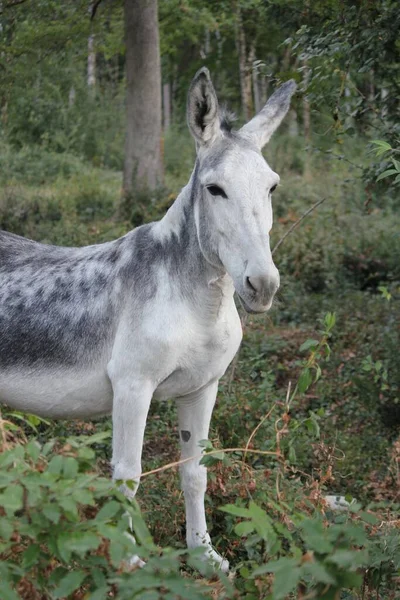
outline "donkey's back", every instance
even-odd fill
[[[26,411],[53,416],[92,415],[111,411],[112,393],[106,371],[118,322],[119,309],[124,297],[123,291],[125,279],[123,265],[132,260],[132,233],[113,242],[81,248],[57,247],[38,243],[1,230],[0,235],[0,400]]]

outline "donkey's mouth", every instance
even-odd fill
[[[271,308],[272,302],[272,301],[266,305],[261,305],[251,306],[245,301],[241,295],[237,294],[240,301],[245,311],[250,314],[261,314],[266,312]]]

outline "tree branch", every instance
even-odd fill
[[[317,202],[304,213],[289,229],[284,235],[277,243],[273,249],[272,251],[272,255],[276,252],[279,247],[283,242],[302,221],[305,218],[314,210],[326,200],[326,196]]]
[[[98,7],[102,1],[103,0],[97,0],[92,4],[91,9],[90,20],[93,21],[95,17],[97,10]]]
[[[29,0],[11,0],[13,1],[6,3],[3,7],[1,11],[0,9],[0,14],[2,14],[2,11],[5,9],[12,8],[16,6],[20,5],[28,1]]]

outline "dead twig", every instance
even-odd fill
[[[317,202],[304,213],[289,229],[277,243],[273,249],[272,251],[272,255],[275,255],[274,254],[283,242],[298,226],[306,217],[326,200],[326,196]]]
[[[215,450],[209,452],[203,453],[196,455],[183,459],[169,463],[158,468],[148,471],[132,478],[133,480],[140,479],[147,476],[162,472],[169,469],[174,468],[193,460],[201,458],[205,456],[210,456],[221,453],[244,452],[267,456],[277,456],[277,452],[248,449],[250,448],[236,447],[238,448],[231,448]]]

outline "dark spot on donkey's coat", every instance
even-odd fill
[[[191,436],[191,435],[190,431],[185,430],[181,430],[181,438],[183,442],[188,442],[190,440]]]

